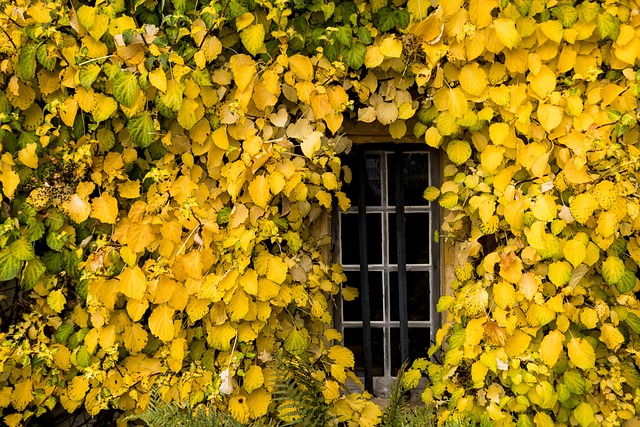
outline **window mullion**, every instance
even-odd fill
[[[373,394],[373,363],[370,310],[370,297],[368,271],[367,240],[366,198],[367,178],[365,157],[363,151],[358,151],[358,159],[360,172],[359,177],[358,223],[359,227],[360,274],[361,292],[362,317],[363,335],[364,375],[365,389]]]
[[[396,230],[398,278],[399,316],[400,328],[399,332],[400,338],[400,347],[401,363],[406,362],[409,358],[408,318],[406,259],[405,234],[404,195],[404,160],[402,152],[399,147],[396,147],[395,154],[395,186]]]

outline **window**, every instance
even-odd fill
[[[438,172],[437,153],[399,146],[389,149],[355,147],[353,152],[344,161],[351,168],[353,179],[346,189],[353,205],[346,213],[340,214],[338,228],[339,256],[347,278],[347,285],[358,288],[361,296],[353,302],[340,301],[338,309],[344,344],[354,352],[356,363],[356,373],[364,379],[365,388],[372,392],[379,378],[390,378],[395,376],[404,361],[426,356],[438,326],[435,307],[439,293],[439,252],[432,236],[439,222],[437,207],[421,197],[425,188],[435,184]]]

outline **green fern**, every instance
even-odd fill
[[[153,390],[152,394],[146,411],[140,414],[130,416],[125,419],[128,421],[142,421],[149,427],[248,427],[243,424],[238,422],[228,415],[218,413],[211,408],[203,405],[193,408],[187,405],[180,404],[173,402],[168,404],[163,402],[157,390]]]
[[[437,420],[434,408],[430,406],[420,405],[412,406],[408,399],[408,394],[402,383],[402,378],[407,365],[405,363],[400,369],[391,391],[389,405],[386,410],[380,427],[423,427],[436,426]]]
[[[273,357],[277,373],[272,385],[273,389],[272,395],[282,422],[281,427],[299,426],[304,427],[323,427],[334,425],[332,417],[328,414],[328,406],[325,401],[322,391],[325,385],[312,375],[315,370],[309,356],[305,354],[298,356],[287,352],[283,352]]]

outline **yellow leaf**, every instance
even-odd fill
[[[497,172],[499,167],[502,165],[504,156],[505,149],[500,146],[488,145],[485,149],[481,154],[481,165],[488,173],[493,174]]]
[[[286,279],[286,277],[288,270],[287,264],[278,256],[270,256],[267,262],[267,269],[266,278],[278,284],[282,284]]]
[[[260,387],[249,394],[247,398],[247,403],[249,407],[250,411],[251,417],[255,419],[263,416],[267,414],[268,408],[272,400],[271,394],[263,387]]]
[[[580,310],[580,322],[588,329],[594,329],[598,325],[599,319],[597,312],[593,308],[586,307]]]
[[[314,73],[313,65],[308,57],[298,54],[291,56],[288,60],[290,69],[294,74],[298,80],[309,81],[313,79]]]
[[[175,330],[173,321],[173,317],[175,310],[167,305],[163,304],[154,309],[149,317],[148,322],[149,328],[152,334],[164,341],[170,341],[174,338]]]
[[[4,420],[8,427],[20,427],[23,416],[21,413],[13,413],[15,414],[11,414],[4,417]]]
[[[610,350],[617,351],[620,347],[625,341],[624,337],[618,328],[609,323],[603,325],[600,329],[600,339]]]
[[[465,91],[472,95],[479,96],[484,92],[488,84],[488,79],[485,72],[476,62],[466,65],[460,70],[459,77],[460,84]]]
[[[533,214],[538,220],[546,222],[550,222],[556,219],[557,211],[556,203],[555,198],[549,195],[541,195],[536,198],[536,200],[531,209]]]
[[[318,151],[321,147],[321,140],[323,133],[318,131],[314,131],[304,137],[300,145],[303,153],[307,158],[312,158],[316,151]]]
[[[542,104],[538,106],[537,114],[538,120],[542,126],[544,130],[550,133],[554,129],[559,126],[562,121],[564,114],[564,110],[560,107],[546,104]]]
[[[112,196],[104,192],[102,195],[92,200],[91,213],[91,217],[95,218],[104,223],[111,224],[115,224],[118,213],[118,207],[117,200]]]
[[[513,49],[519,39],[519,35],[515,25],[515,22],[510,19],[503,19],[502,18],[493,20],[492,26],[495,32],[497,38],[509,49]]]
[[[185,98],[182,102],[182,106],[178,112],[177,122],[186,130],[190,129],[197,123],[199,119],[196,113],[196,111],[200,105],[197,102],[191,99]]]
[[[85,396],[89,389],[89,379],[83,376],[75,376],[67,386],[66,390],[68,395],[70,399],[75,401],[79,401],[83,400]]]
[[[79,197],[78,194],[74,194],[63,202],[61,206],[63,210],[71,219],[77,223],[80,223],[86,220],[89,216],[91,212],[91,205],[86,201]]]
[[[264,175],[258,175],[253,179],[249,185],[249,194],[253,202],[258,206],[266,209],[271,198],[270,189],[268,179]]]
[[[402,41],[395,37],[395,35],[391,35],[385,37],[382,41],[380,48],[380,52],[385,56],[391,58],[399,58],[402,54]]]
[[[553,367],[559,359],[561,353],[563,348],[564,336],[560,331],[555,330],[548,333],[543,339],[540,344],[539,353],[542,360],[548,367]]]
[[[22,411],[32,402],[34,398],[33,391],[33,383],[31,379],[26,379],[15,384],[11,397],[12,404],[17,411]]]
[[[565,244],[563,251],[564,258],[572,264],[574,268],[581,264],[585,260],[586,254],[586,247],[583,242],[576,239],[572,239]]]
[[[249,53],[255,55],[259,53],[264,50],[264,46],[265,30],[262,24],[258,23],[258,24],[251,25],[239,32],[242,43]]]
[[[262,386],[264,383],[264,376],[262,370],[262,368],[256,365],[252,365],[245,373],[243,388],[249,393],[250,393]]]
[[[138,323],[133,323],[124,327],[123,340],[125,347],[130,353],[134,354],[138,353],[143,350],[146,345],[148,338],[148,334],[146,330]]]
[[[145,299],[141,301],[133,298],[127,301],[127,307],[126,305],[127,312],[133,321],[135,322],[139,321],[146,312],[149,306],[149,300]]]
[[[242,289],[236,289],[232,297],[228,303],[227,308],[227,312],[231,321],[238,321],[245,317],[249,310],[249,299],[246,294]]]
[[[472,381],[477,384],[479,383],[483,383],[485,379],[488,372],[488,368],[480,361],[473,362],[471,369],[471,373]]]
[[[515,289],[511,284],[505,281],[501,281],[494,285],[493,290],[493,295],[497,306],[503,309],[507,309],[508,307],[512,307],[516,300],[516,296]]]
[[[397,120],[395,121],[389,125],[389,132],[393,139],[399,139],[403,137],[406,133],[407,129],[406,124],[404,120]]]
[[[385,125],[389,125],[396,121],[399,115],[399,111],[395,103],[389,102],[385,102],[380,104],[377,108],[376,116],[379,122]]]
[[[516,357],[520,355],[525,352],[528,348],[531,341],[531,336],[526,333],[519,330],[516,330],[513,336],[509,337],[505,345],[505,351],[508,357]]]
[[[48,294],[47,299],[47,303],[54,312],[59,313],[63,310],[66,304],[66,298],[63,294],[61,288],[56,290],[52,291]]]
[[[336,363],[347,368],[354,368],[354,356],[351,350],[342,346],[335,345],[331,347],[328,351],[328,357]]]
[[[243,275],[239,277],[238,281],[241,286],[244,290],[246,292],[251,295],[256,295],[258,292],[258,280],[257,273],[252,269],[248,269]]]
[[[144,297],[147,287],[147,280],[145,275],[141,268],[137,266],[132,267],[125,267],[121,274],[118,276],[119,280],[119,286],[118,290],[128,297],[141,301]]]
[[[252,23],[253,23],[254,19],[255,19],[253,14],[249,12],[245,12],[236,18],[236,27],[238,31],[239,31],[245,28]]]
[[[561,22],[554,20],[548,20],[548,21],[538,24],[538,28],[542,31],[542,33],[555,43],[559,43],[562,41],[563,33],[563,28]]]
[[[34,141],[34,143],[29,143],[25,148],[21,149],[18,153],[18,157],[21,162],[26,166],[33,169],[38,169],[38,157],[36,153],[37,145]]]
[[[383,62],[385,58],[381,51],[379,46],[371,45],[367,47],[365,55],[364,64],[366,68],[374,68],[379,66]]]
[[[531,88],[540,98],[544,98],[548,96],[551,92],[555,90],[556,84],[556,76],[554,72],[547,66],[543,65],[537,74],[529,73],[528,79]]]
[[[588,341],[578,338],[572,338],[567,345],[569,359],[578,368],[585,370],[590,369],[595,367],[595,351]]]
[[[113,98],[100,93],[98,93],[95,98],[95,104],[92,109],[91,112],[95,121],[99,123],[106,120],[112,116],[118,109],[118,105],[117,101]]]
[[[163,67],[159,67],[149,72],[148,76],[150,84],[158,89],[163,92],[166,92],[167,88],[167,81],[166,74],[162,68]]]
[[[73,98],[67,98],[63,104],[59,109],[60,117],[65,125],[69,126],[73,126],[77,112],[78,108],[78,102]]]
[[[610,211],[604,211],[599,214],[598,219],[598,223],[596,228],[596,232],[602,236],[606,238],[611,236],[615,233],[618,228],[618,219],[616,214]]]
[[[228,321],[223,324],[218,326],[212,326],[207,337],[207,343],[217,350],[226,351],[231,348],[231,341],[236,335],[236,330]]]

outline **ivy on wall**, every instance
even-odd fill
[[[10,308],[3,311],[0,353],[0,402],[5,422],[12,427],[59,406],[71,412],[83,406],[91,415],[112,407],[128,413],[143,411],[155,386],[166,401],[213,404],[243,422],[278,413],[269,386],[271,356],[280,346],[293,353],[310,354],[332,414],[349,426],[372,426],[378,422],[381,410],[364,395],[341,393],[354,365],[352,353],[336,344],[342,337],[330,324],[334,296],[355,297],[338,265],[327,264],[322,254],[331,239],[316,232],[333,203],[346,210],[350,203],[339,187],[351,177],[337,156],[350,146],[340,127],[348,120],[387,124],[392,138],[404,137],[409,119],[418,116],[412,132],[432,147],[442,147],[452,163],[445,168],[443,185],[424,192],[447,209],[442,236],[458,246],[453,296],[442,298],[438,307],[449,312],[449,321],[437,336],[444,353],[441,365],[419,360],[404,378],[409,387],[426,371],[432,380],[422,398],[442,404],[442,420],[454,413],[489,416],[497,425],[613,425],[636,415],[640,382],[635,353],[640,325],[636,272],[640,256],[637,187],[637,113],[640,6],[636,1],[448,0],[439,6],[423,0],[334,2],[229,0],[220,2],[166,1],[26,2],[0,1],[0,181],[1,185],[0,280]]]

